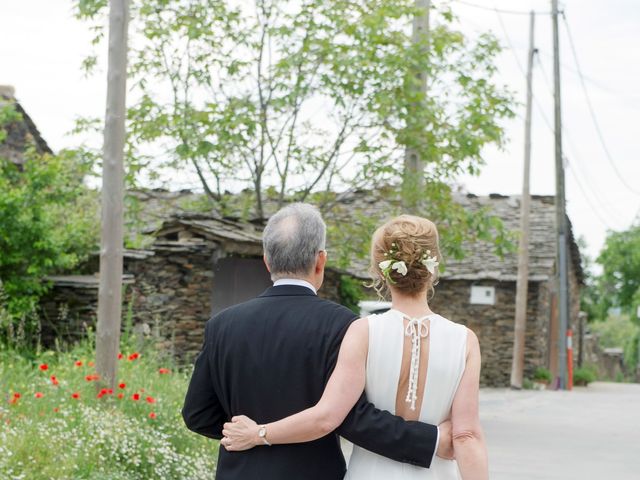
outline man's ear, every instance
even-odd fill
[[[323,271],[325,267],[327,260],[327,254],[326,250],[321,250],[318,255],[315,269],[316,273],[319,273]]]
[[[269,273],[271,272],[270,266],[269,265],[267,261],[266,255],[263,255],[263,261]]]

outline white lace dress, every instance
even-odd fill
[[[379,408],[395,413],[398,393],[404,398],[407,392],[397,392],[403,359],[404,336],[413,330],[413,350],[416,350],[416,336],[428,334],[429,349],[427,365],[418,365],[419,353],[412,355],[415,367],[409,379],[414,378],[417,385],[418,369],[428,368],[423,392],[416,392],[418,398],[423,398],[418,419],[423,422],[438,425],[450,416],[453,399],[461,379],[465,366],[467,335],[466,327],[452,322],[437,314],[430,315],[421,319],[411,319],[400,312],[392,309],[382,314],[369,316],[369,346],[365,389],[369,400]],[[394,461],[354,446],[345,478],[349,480],[455,480],[461,478],[456,462],[434,457],[430,468],[426,469]],[[429,329],[425,328],[425,320],[429,323]],[[411,320],[407,326],[405,319]]]

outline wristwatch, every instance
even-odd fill
[[[266,429],[266,425],[261,425],[262,426],[259,426],[258,436],[262,439],[263,443],[267,446],[271,446],[271,442],[270,444],[266,437],[267,433]]]

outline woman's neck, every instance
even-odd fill
[[[407,296],[392,290],[391,294],[392,308],[401,312],[411,317],[421,317],[426,315],[433,314],[433,312],[430,308],[426,296],[426,292],[417,296]]]

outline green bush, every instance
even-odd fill
[[[89,380],[94,373],[91,360],[95,355],[91,341],[87,340],[67,352],[35,351],[30,358],[0,345],[0,478],[48,479],[98,479],[121,480],[156,479],[200,479],[211,478],[215,470],[218,442],[192,433],[184,425],[180,412],[191,369],[181,370],[149,348],[133,351],[133,339],[128,347],[123,346],[123,356],[118,362],[118,385],[113,392],[99,393],[94,380]]]
[[[627,370],[633,371],[638,363],[638,343],[640,339],[640,327],[635,323],[626,315],[610,315],[606,320],[597,322],[591,322],[588,327],[599,336],[599,345],[603,348],[622,348],[624,352],[624,363]]]
[[[548,383],[552,381],[552,376],[550,371],[544,367],[538,367],[535,371],[533,377],[534,380]]]
[[[360,314],[359,302],[364,298],[363,292],[361,284],[362,282],[347,275],[341,275],[340,280],[339,287],[340,303],[350,309],[356,314]]]
[[[57,155],[39,154],[30,146],[24,153],[24,163],[19,167],[6,158],[0,158],[0,253],[0,284],[6,296],[4,306],[14,321],[32,319],[39,297],[45,293],[49,286],[42,278],[48,275],[73,269],[97,244],[98,222],[96,195],[83,184],[84,177],[91,171],[91,161],[76,151],[64,151]],[[14,107],[5,105],[0,111],[0,145],[6,134],[4,125],[21,119]],[[32,322],[27,324],[26,336],[32,333]]]
[[[579,386],[586,386],[597,379],[597,371],[595,367],[591,366],[585,366],[575,369],[573,375],[573,381],[574,385]]]

